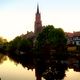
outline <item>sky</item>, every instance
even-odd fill
[[[9,41],[22,34],[26,34],[28,30],[29,31],[34,31],[34,27],[35,15],[37,7],[37,2],[39,5],[41,16],[42,24],[45,25],[54,25],[55,28],[61,28],[66,32],[80,31],[80,0],[0,0],[0,36],[2,36],[2,37],[7,39]]]

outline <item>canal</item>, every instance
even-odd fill
[[[28,70],[25,66],[25,68],[20,64],[16,64],[15,62],[11,60],[7,57],[7,59],[5,61],[1,62],[0,67],[0,76],[1,80],[36,80],[35,74],[35,70]],[[80,72],[77,72],[72,69],[68,69],[68,71],[67,69],[65,73],[66,75],[63,80],[80,80]],[[44,80],[43,78],[42,80]]]

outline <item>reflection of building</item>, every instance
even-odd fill
[[[71,44],[80,45],[80,32],[74,32],[72,33],[66,33],[66,38],[67,36],[68,42],[66,43]]]

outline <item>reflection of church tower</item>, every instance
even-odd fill
[[[39,5],[37,5],[37,11],[35,19],[35,23],[34,30],[35,34],[36,34],[40,32],[41,32],[42,28],[41,16],[39,10]]]

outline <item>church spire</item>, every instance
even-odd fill
[[[39,11],[39,5],[37,3],[37,10],[35,18],[35,23],[34,30],[35,34],[37,34],[42,31],[42,26],[41,15]]]
[[[39,5],[37,3],[37,14],[39,14]]]

